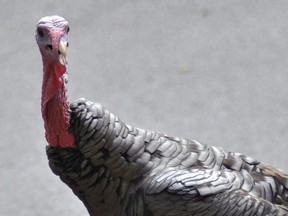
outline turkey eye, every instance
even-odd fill
[[[66,30],[67,33],[69,33],[70,29],[69,25]]]
[[[38,27],[37,29],[37,33],[40,37],[44,37],[44,32],[42,28]]]

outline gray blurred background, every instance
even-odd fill
[[[63,183],[49,170],[45,152],[46,143],[40,109],[40,96],[42,80],[42,64],[39,52],[34,39],[35,24],[42,16],[58,14],[64,17],[70,22],[69,77],[69,92],[70,100],[82,97],[101,103],[109,110],[131,125],[164,132],[170,135],[199,140],[210,145],[220,146],[227,150],[245,153],[261,161],[277,167],[287,172],[288,130],[288,72],[288,1],[253,0],[227,0],[223,1],[207,0],[176,0],[72,1],[22,1],[0,0],[1,31],[0,68],[1,72],[0,85],[1,110],[0,115],[0,215],[32,216],[36,215],[53,216],[57,215],[68,216],[88,215],[83,205]]]

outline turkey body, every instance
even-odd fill
[[[61,180],[67,184],[85,205],[90,215],[117,215],[121,216],[144,215],[228,215],[288,215],[287,204],[287,198],[288,176],[278,170],[239,153],[226,152],[220,148],[206,145],[196,141],[169,136],[162,133],[136,128],[124,123],[115,115],[106,110],[101,104],[93,103],[84,99],[80,99],[70,105],[70,132],[75,135],[77,148],[66,148],[47,146],[47,153],[50,167],[55,174],[60,176]]]
[[[102,105],[82,99],[70,104],[68,100],[66,85],[67,81],[67,58],[69,24],[63,17],[57,16],[42,17],[37,24],[35,36],[43,60],[43,76],[41,106],[42,117],[44,121],[46,139],[48,143],[47,152],[50,167],[54,173],[60,177],[63,182],[67,184],[85,205],[90,215],[95,216],[152,216],[193,215],[197,216],[204,215],[257,215],[261,216],[274,215],[288,215],[288,176],[277,169],[261,163],[247,156],[238,153],[226,152],[220,148],[205,145],[197,141],[168,136],[163,133],[140,129],[124,123],[117,116],[105,109]]]

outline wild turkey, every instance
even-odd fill
[[[208,146],[197,141],[168,136],[163,133],[140,129],[126,124],[100,104],[81,99],[69,105],[66,92],[67,75],[66,70],[66,53],[68,45],[68,37],[69,27],[68,23],[64,18],[57,16],[42,17],[37,24],[35,36],[42,56],[44,71],[43,77],[41,109],[46,133],[46,138],[49,144],[46,150],[51,169],[63,182],[67,184],[85,205],[90,215],[117,215],[121,216],[144,215],[246,215],[288,215],[288,176],[275,168],[261,163],[249,157],[239,153],[228,152],[213,146]]]

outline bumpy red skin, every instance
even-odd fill
[[[43,79],[42,90],[41,107],[42,115],[46,132],[45,135],[48,142],[50,146],[57,147],[70,147],[75,148],[75,136],[68,131],[69,127],[70,127],[69,104],[67,97],[66,81],[64,75],[66,72],[66,66],[61,64],[58,59],[58,51],[59,41],[62,36],[64,32],[60,29],[51,29],[49,33],[51,37],[54,57],[50,55],[44,50],[39,49],[42,55],[43,65]]]

